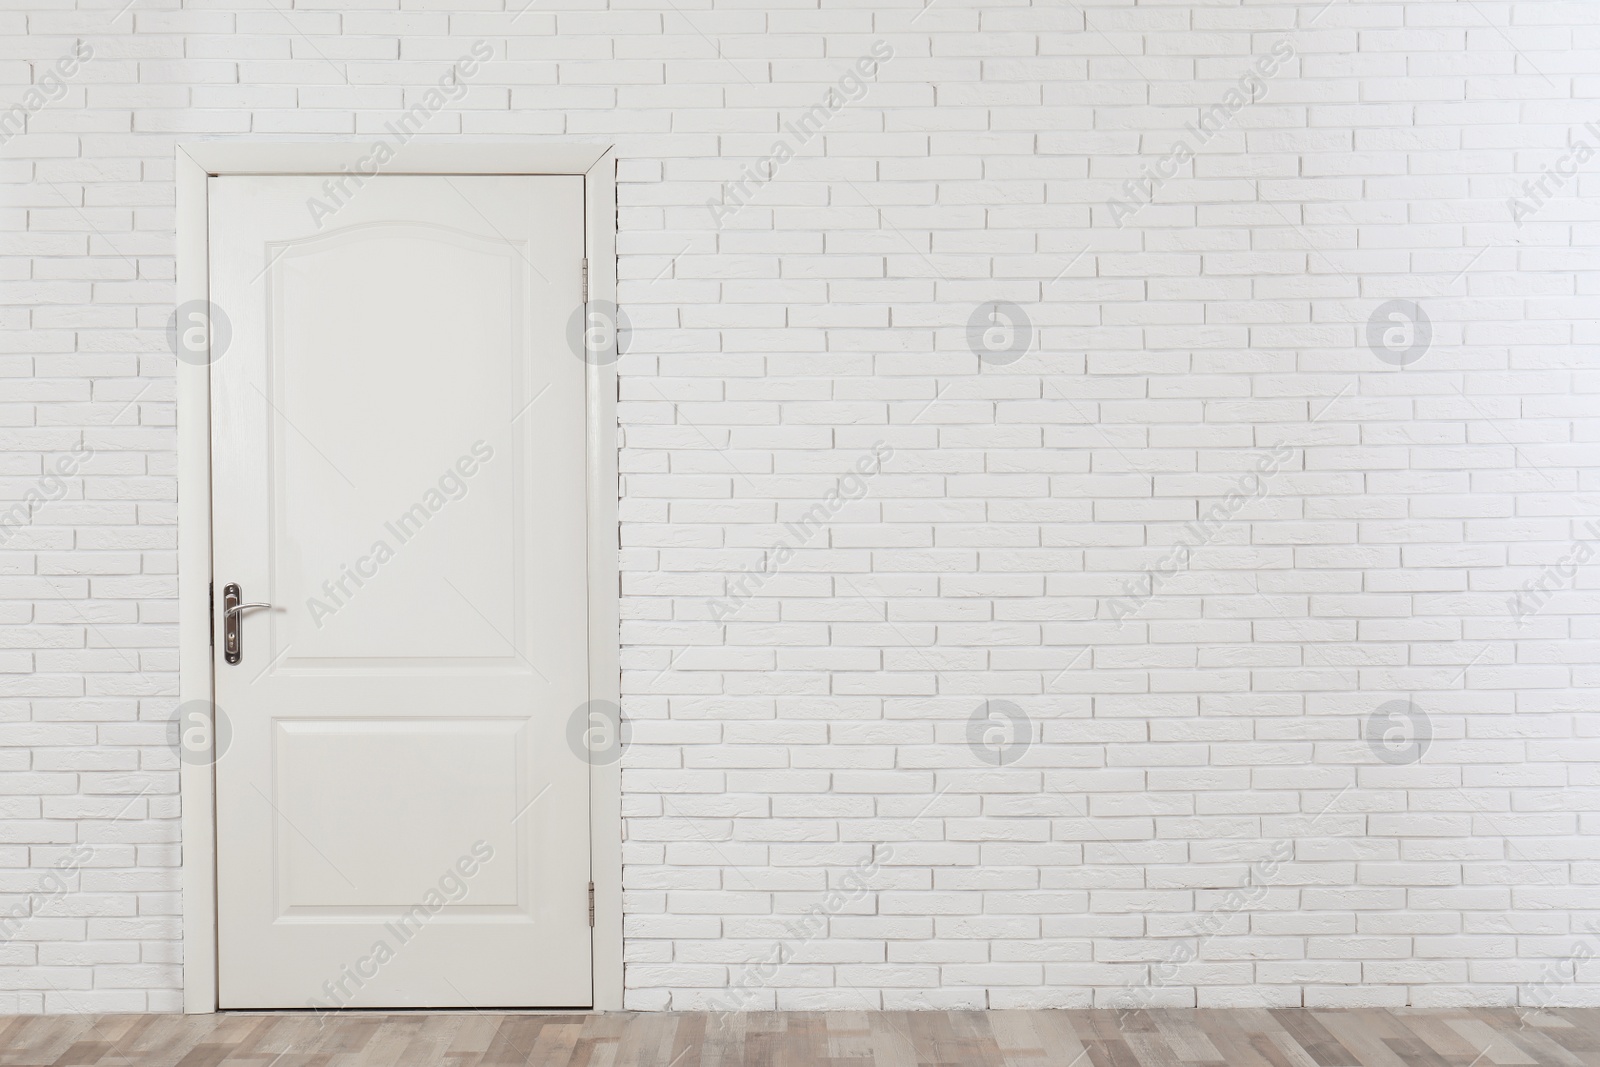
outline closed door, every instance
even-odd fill
[[[585,366],[566,338],[582,299],[583,186],[581,177],[382,175],[362,181],[324,175],[211,177],[209,199],[215,655],[219,998],[221,1008],[586,1006],[592,1003],[589,894],[588,765],[568,745],[568,723],[588,698],[585,569]]]

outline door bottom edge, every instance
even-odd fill
[[[541,1015],[550,1014],[600,1014],[604,1012],[591,1006],[566,1006],[536,1007],[524,1005],[477,1005],[469,1007],[444,1005],[436,1007],[418,1006],[394,1007],[359,1007],[332,1009],[324,1011],[303,1007],[219,1007],[216,1013],[239,1015],[301,1015],[317,1018],[353,1017],[372,1014],[402,1015],[480,1014],[484,1013]]]

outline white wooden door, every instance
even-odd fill
[[[220,718],[216,775],[219,1001],[221,1008],[587,1006],[592,1002],[589,908],[588,764],[568,747],[568,721],[588,698],[585,573],[585,366],[566,338],[581,298],[583,187],[580,177],[383,175],[356,182],[323,176],[209,178],[210,289],[217,322],[211,370],[216,702]],[[243,602],[272,605],[242,611],[237,664],[225,655],[223,590],[237,583]]]

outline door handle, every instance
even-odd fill
[[[242,658],[242,642],[241,617],[245,610],[255,608],[272,608],[270,603],[241,603],[241,591],[238,583],[230,583],[224,587],[224,649],[225,661],[230,665],[239,663]]]

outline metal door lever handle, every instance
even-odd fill
[[[223,641],[225,661],[231,665],[240,663],[242,656],[242,641],[241,616],[243,611],[253,608],[272,608],[270,603],[241,603],[241,587],[236,583],[230,583],[224,587],[224,614]]]

